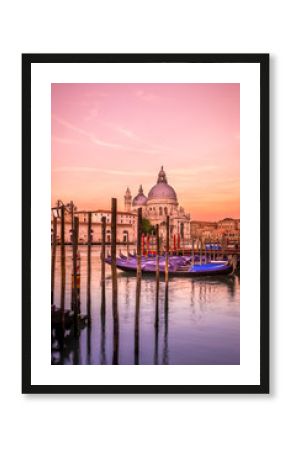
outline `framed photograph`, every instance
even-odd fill
[[[269,393],[269,54],[22,54],[22,144],[23,148],[22,245],[22,392],[28,393]]]

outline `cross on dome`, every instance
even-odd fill
[[[163,165],[162,165],[158,175],[158,178],[157,183],[166,183],[167,185],[167,179],[165,171],[163,169]]]

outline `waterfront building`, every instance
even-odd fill
[[[240,239],[240,219],[226,218],[219,221],[212,222],[208,221],[198,221],[192,220],[190,224],[191,234],[192,239],[205,239],[215,241],[224,241],[236,243],[239,243]]]
[[[125,211],[117,211],[117,242],[121,243],[134,242],[136,234],[136,214]],[[91,211],[92,215],[91,230],[93,243],[101,243],[101,226],[102,216],[106,217],[106,241],[111,242],[111,210],[100,209],[98,210]],[[79,218],[79,243],[86,243],[88,240],[88,212],[75,210],[74,212],[74,216]],[[72,216],[71,211],[66,210],[65,219],[65,242],[69,243],[72,239]],[[61,224],[59,219],[57,226],[57,240],[60,240],[61,231],[60,230]]]
[[[167,176],[162,166],[158,174],[157,181],[155,185],[150,189],[147,197],[144,193],[141,184],[138,193],[133,199],[129,209],[129,200],[131,197],[131,192],[128,187],[125,194],[125,210],[129,210],[136,214],[138,208],[142,207],[142,214],[144,218],[148,219],[154,227],[157,223],[159,226],[161,238],[166,236],[166,217],[169,216],[170,220],[170,237],[176,236],[180,236],[181,240],[189,240],[190,236],[190,215],[186,213],[184,209],[179,205],[176,192],[172,186],[168,184]]]

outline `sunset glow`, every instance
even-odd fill
[[[58,198],[66,202],[73,200],[78,209],[93,209],[110,208],[111,197],[118,197],[119,208],[123,209],[123,198],[126,188],[130,187],[133,196],[137,194],[139,185],[142,183],[145,195],[156,182],[159,169],[163,164],[168,178],[168,183],[174,187],[180,204],[190,213],[192,220],[217,220],[226,217],[240,218],[240,84],[52,84],[52,206]]]

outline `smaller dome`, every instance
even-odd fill
[[[137,207],[135,206],[141,207],[146,205],[147,203],[147,197],[144,195],[142,185],[140,185],[138,193],[136,197],[134,197],[132,204],[133,207]]]

